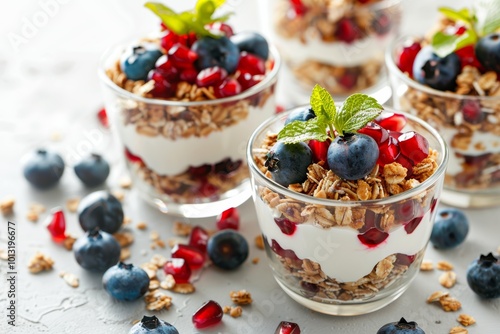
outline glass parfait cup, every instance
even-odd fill
[[[199,88],[186,84],[185,93],[189,95],[189,101],[148,98],[135,93],[134,83],[127,80],[124,74],[120,72],[117,62],[125,46],[118,46],[107,51],[102,58],[99,74],[106,110],[110,119],[110,123],[122,146],[124,156],[134,187],[146,201],[157,206],[162,212],[190,218],[207,217],[216,215],[228,208],[238,206],[250,197],[249,175],[245,154],[245,147],[253,129],[266,119],[276,112],[275,87],[280,66],[280,56],[274,48],[270,48],[271,68],[261,82],[237,95],[224,98],[217,98],[205,88]]]
[[[428,123],[436,129],[445,140],[450,150],[450,157],[446,172],[442,200],[446,204],[461,207],[486,207],[500,204],[500,84],[495,96],[481,96],[461,95],[457,93],[440,91],[421,84],[411,78],[400,70],[396,64],[397,56],[410,38],[402,37],[394,42],[392,46],[387,51],[386,60],[393,92],[393,105],[397,108],[415,115]],[[477,82],[477,86],[484,84]]]
[[[406,115],[408,121],[403,131],[414,130],[427,138],[430,147],[437,152],[437,167],[433,174],[415,187],[398,194],[379,199],[362,201],[338,200],[310,196],[316,187],[322,187],[320,174],[316,175],[315,169],[310,169],[308,179],[300,186],[312,189],[300,193],[284,187],[265,175],[262,166],[266,151],[261,146],[269,133],[278,133],[290,111],[267,120],[252,135],[247,150],[255,206],[259,225],[263,235],[269,265],[278,284],[292,299],[312,310],[333,315],[360,315],[380,309],[396,299],[406,291],[418,273],[431,232],[435,215],[435,209],[441,193],[448,156],[447,146],[436,130],[413,115]],[[355,181],[330,185],[340,194],[359,190]],[[377,185],[377,180],[365,180],[374,182],[371,191],[384,191],[384,186]]]

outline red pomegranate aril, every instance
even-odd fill
[[[167,51],[175,44],[180,42],[179,37],[179,36],[165,27],[164,33],[162,34],[160,42],[161,47]]]
[[[97,117],[99,121],[104,127],[109,128],[109,120],[107,115],[106,110],[107,109],[103,108],[99,110],[97,114]]]
[[[192,317],[192,321],[195,327],[199,329],[205,328],[219,323],[222,319],[223,315],[223,311],[221,306],[217,302],[210,300],[205,303],[194,313]]]
[[[342,19],[338,21],[337,25],[336,36],[339,40],[349,44],[353,42],[360,37],[359,33],[358,28],[354,22],[354,21],[348,18],[342,18]]]
[[[218,189],[215,185],[212,184],[207,181],[204,181],[198,189],[198,192],[201,196],[206,197],[211,197],[215,195]]]
[[[280,229],[283,234],[289,235],[293,235],[296,229],[296,223],[295,223],[291,221],[286,218],[274,218],[274,220],[277,225]]]
[[[396,162],[400,164],[405,168],[407,169],[407,178],[411,177],[413,173],[413,164],[410,159],[403,155],[404,154],[399,154],[397,158],[396,157]]]
[[[205,253],[209,236],[206,230],[199,226],[195,226],[191,231],[189,238],[188,244],[193,247],[195,247],[199,249],[203,252]]]
[[[381,216],[382,215],[378,214],[371,210],[366,210],[363,228],[359,229],[359,232],[363,233],[372,228],[375,228],[380,226]]]
[[[184,259],[180,258],[174,258],[167,261],[164,266],[163,269],[166,275],[172,275],[176,283],[182,284],[183,283],[188,283],[191,275],[191,270],[189,265]]]
[[[358,79],[358,75],[356,72],[350,71],[346,71],[338,80],[338,82],[341,86],[347,90],[350,90],[354,88],[356,84]]]
[[[395,207],[394,211],[396,223],[400,224],[404,224],[410,221],[414,218],[416,217],[418,211],[417,207],[419,206],[412,200],[408,200],[403,202],[402,202],[395,205]]]
[[[431,201],[430,205],[430,209],[431,213],[434,212],[436,206],[438,202],[438,198],[433,198]]]
[[[472,66],[476,68],[481,72],[485,71],[482,65],[478,60],[475,54],[475,49],[474,45],[469,45],[455,51],[460,60],[462,69],[466,66]]]
[[[198,59],[198,55],[193,51],[192,51],[186,46],[180,43],[176,43],[169,49],[167,54],[172,58],[172,60],[177,67],[184,68],[188,68],[192,67],[194,62]]]
[[[249,73],[253,75],[260,75],[265,73],[265,61],[261,58],[255,55],[251,54],[247,52],[241,52],[237,70],[243,73]]]
[[[412,77],[413,71],[413,66],[415,59],[417,55],[421,49],[420,43],[415,41],[411,44],[404,47],[399,56],[398,62],[397,66],[402,72],[407,73]]]
[[[409,131],[404,133],[398,138],[399,146],[401,153],[411,160],[413,163],[415,165],[419,163],[429,155],[429,145],[427,140],[423,136],[418,133],[414,131]]]
[[[64,213],[61,209],[56,209],[52,214],[46,226],[52,238],[56,242],[61,242],[66,239],[65,228],[66,230],[66,225]]]
[[[262,75],[253,75],[249,73],[240,73],[240,74],[237,79],[241,87],[241,90],[244,91],[254,86],[263,80],[264,76]]]
[[[208,29],[213,32],[220,32],[224,34],[228,38],[234,35],[234,32],[232,28],[227,24],[220,22],[215,22],[208,25]]]
[[[462,109],[463,119],[467,122],[471,124],[478,124],[482,122],[484,120],[485,116],[481,109],[481,106],[479,102],[480,101],[468,100],[463,103]]]
[[[215,93],[216,97],[221,98],[227,97],[234,96],[242,92],[242,88],[239,82],[235,79],[226,79],[216,88]]]
[[[379,156],[377,161],[378,165],[383,167],[387,164],[393,163],[396,160],[400,153],[400,150],[397,139],[394,138],[389,136],[389,138],[379,146]]]
[[[189,48],[191,48],[191,47],[197,39],[197,37],[195,33],[192,32],[187,34],[181,35],[179,37],[179,42]]]
[[[285,321],[281,321],[277,328],[276,329],[274,334],[300,334],[301,332],[299,327],[298,324],[291,322]]]
[[[201,268],[205,261],[205,256],[203,252],[197,248],[192,246],[181,244],[176,244],[172,249],[171,254],[173,258],[181,258],[185,260],[189,264],[190,268],[195,270]]]
[[[398,264],[408,266],[413,263],[416,257],[416,255],[408,255],[400,253],[397,253],[396,256],[396,261],[394,261]]]
[[[365,127],[359,130],[358,131],[358,132],[369,136],[373,138],[377,143],[379,145],[383,143],[387,140],[389,139],[389,135],[388,131],[376,123],[372,122],[369,122]]]
[[[218,66],[207,68],[200,71],[197,76],[196,81],[197,86],[201,87],[216,86],[222,83],[223,81],[228,75],[225,69]]]
[[[422,221],[423,217],[415,217],[415,218],[411,220],[411,221],[404,225],[405,230],[407,234],[411,234],[417,228],[421,221]]]
[[[271,243],[271,248],[273,251],[275,253],[280,256],[291,259],[291,260],[296,261],[301,261],[297,256],[293,250],[285,249],[282,248],[277,241],[273,239]]]
[[[142,159],[138,156],[131,153],[129,149],[125,147],[124,152],[126,159],[132,163],[143,163]]]
[[[305,14],[307,10],[307,8],[303,5],[302,0],[290,0],[290,2],[294,11],[297,16],[301,16]]]
[[[237,208],[229,208],[218,215],[216,225],[219,230],[228,229],[238,230],[239,228],[240,220],[239,213]]]
[[[384,128],[389,131],[400,131],[403,129],[407,122],[406,118],[403,114],[395,113],[385,113],[375,119],[375,122],[381,126],[383,128]]]
[[[151,70],[148,75],[148,79],[154,81],[154,86],[150,93],[155,97],[163,98],[167,98],[173,96],[175,89],[175,85],[170,82],[157,70]]]
[[[287,109],[282,105],[277,105],[276,108],[275,113],[278,114],[283,112]]]
[[[178,80],[179,76],[178,70],[177,69],[170,57],[166,55],[162,55],[155,63],[156,71],[161,74],[161,76],[170,82],[174,82]]]
[[[376,228],[373,228],[369,229],[365,232],[361,234],[358,234],[358,239],[366,246],[370,248],[376,247],[377,246],[381,243],[385,241],[389,235],[389,234],[380,230]]]
[[[313,158],[313,161],[317,163],[317,162],[321,161],[325,162],[325,167],[328,168],[327,163],[327,153],[331,142],[332,141],[328,140],[321,142],[317,140],[310,140],[308,144],[308,145],[311,149]]]
[[[206,164],[203,165],[195,167],[189,167],[188,172],[188,174],[195,178],[206,177],[212,170],[212,165]]]
[[[194,67],[190,68],[187,68],[182,70],[180,73],[179,77],[180,81],[184,81],[189,83],[192,84],[196,83],[198,72]]]

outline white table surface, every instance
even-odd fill
[[[97,123],[96,114],[102,103],[96,72],[99,56],[107,46],[133,35],[138,36],[157,28],[157,21],[142,5],[142,1],[122,0],[92,1],[41,1],[2,1],[0,7],[0,199],[12,194],[16,199],[15,215],[9,218],[17,223],[18,281],[17,315],[16,328],[6,327],[6,305],[5,262],[0,260],[0,333],[126,333],[133,322],[146,314],[143,301],[121,303],[113,301],[102,289],[100,275],[88,273],[78,266],[71,253],[51,241],[42,221],[49,213],[42,214],[38,223],[28,222],[25,217],[29,205],[35,201],[49,208],[63,205],[68,197],[85,195],[88,191],[77,180],[70,166],[89,143],[95,151],[103,153],[113,166],[106,187],[112,190],[119,189],[119,179],[126,174],[112,134]],[[375,333],[382,324],[404,318],[418,322],[428,333],[448,333],[459,313],[468,313],[476,318],[477,324],[469,328],[471,333],[492,334],[500,332],[500,299],[485,301],[476,297],[466,284],[465,274],[468,264],[482,253],[496,250],[500,243],[499,207],[481,210],[466,210],[471,226],[470,233],[465,243],[456,249],[448,251],[437,251],[429,247],[425,257],[434,261],[447,260],[454,264],[458,279],[457,285],[449,291],[463,303],[462,311],[446,313],[437,306],[425,304],[426,297],[436,290],[445,290],[438,283],[439,271],[420,273],[408,291],[401,298],[379,311],[358,317],[335,317],[312,312],[294,302],[280,290],[267,266],[264,252],[255,248],[253,238],[259,234],[253,204],[249,200],[240,207],[242,226],[241,231],[251,243],[250,258],[259,257],[262,261],[255,266],[248,261],[236,272],[224,272],[211,268],[205,269],[196,283],[197,293],[185,296],[174,294],[171,310],[155,313],[161,318],[174,324],[181,333],[197,333],[191,323],[191,314],[206,300],[213,299],[224,305],[230,305],[229,291],[243,289],[250,291],[254,300],[252,305],[244,308],[243,317],[235,319],[225,316],[222,324],[202,332],[207,333],[272,333],[281,320],[297,322],[304,333]],[[172,222],[177,219],[163,215],[140,200],[134,190],[126,191],[124,206],[125,214],[132,219],[132,228],[135,236],[130,262],[137,264],[145,262],[156,252],[149,249],[149,233],[154,230],[165,240],[172,236]],[[19,160],[22,155],[39,146],[51,147],[62,153],[68,165],[59,187],[47,192],[35,192],[22,178]],[[466,3],[462,1],[405,0],[403,5],[406,11],[403,27],[404,33],[419,33],[434,20],[436,6],[446,4],[453,6]],[[255,0],[228,0],[237,13],[234,23],[239,30],[260,28]],[[29,274],[26,263],[38,249],[55,259],[54,270],[37,275]],[[68,286],[57,274],[64,269],[80,277],[80,286],[75,289]],[[76,215],[66,212],[69,233],[78,236],[82,234]],[[39,21],[39,27],[30,31],[27,27],[44,9],[52,12],[47,21]],[[0,215],[0,248],[6,248],[6,218]],[[214,229],[215,217],[191,222]],[[22,36],[23,31],[30,33],[18,46],[12,43],[13,33]],[[141,220],[149,224],[148,231],[137,231],[133,226]],[[89,130],[97,134],[98,141],[88,142]],[[53,141],[54,134],[58,134],[62,140]],[[280,93],[280,102],[285,104],[284,95]],[[168,250],[160,250],[161,254],[168,256]],[[58,6],[44,7],[49,2]]]

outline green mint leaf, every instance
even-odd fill
[[[433,37],[431,42],[433,50],[438,56],[442,58],[450,54],[455,51],[464,47],[468,45],[474,44],[477,40],[477,36],[473,30],[467,30],[461,35],[449,35],[442,32],[437,32]]]
[[[335,115],[333,124],[339,135],[343,135],[346,133],[354,133],[363,127],[369,122],[376,118],[382,112],[383,108],[375,99],[366,95],[357,93],[350,96],[346,99],[339,111]]]
[[[144,5],[158,16],[167,27],[176,34],[181,35],[188,33],[188,25],[181,19],[177,13],[170,8],[161,3],[149,2]]]
[[[477,30],[480,35],[483,36],[490,34],[500,29],[500,1],[496,0],[475,0],[473,3],[473,9],[477,22]]]
[[[317,118],[313,118],[306,121],[294,121],[286,125],[282,128],[278,134],[278,140],[283,142],[287,144],[295,143],[303,141],[307,141],[313,139],[320,141],[325,141],[328,137],[326,130],[326,126],[319,123]]]
[[[325,125],[332,124],[334,118],[336,113],[336,107],[332,97],[328,91],[322,87],[316,84],[313,89],[310,99],[310,104],[319,122],[320,123]]]
[[[455,10],[451,8],[446,7],[442,7],[438,9],[441,14],[442,14],[453,21],[457,21],[462,23],[469,29],[473,29],[473,18],[469,10],[467,9],[462,9],[458,11]]]

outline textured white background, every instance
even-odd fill
[[[113,138],[95,119],[95,113],[102,104],[96,72],[99,56],[108,45],[157,29],[157,21],[142,5],[143,1],[121,0],[93,1],[73,0],[59,1],[46,22],[40,14],[48,1],[4,1],[0,5],[0,198],[12,193],[17,199],[15,216],[11,218],[18,223],[18,317],[16,330],[6,326],[5,262],[0,262],[0,333],[126,333],[132,321],[145,315],[143,301],[125,304],[112,301],[101,288],[100,276],[85,272],[75,262],[71,253],[52,243],[42,223],[45,213],[38,223],[26,222],[25,215],[29,204],[36,201],[44,204],[49,208],[64,204],[66,198],[88,193],[77,181],[71,169],[67,169],[59,187],[47,193],[34,192],[22,179],[19,160],[22,155],[40,145],[51,147],[62,153],[69,167],[87,147],[104,154],[114,164],[107,188],[118,189],[118,180],[125,172]],[[382,310],[369,315],[345,318],[327,316],[312,312],[298,305],[284,295],[273,279],[265,261],[264,252],[254,248],[252,244],[250,258],[258,256],[262,261],[257,265],[247,263],[237,272],[223,272],[210,268],[204,271],[196,285],[197,293],[185,297],[174,294],[174,306],[168,311],[159,312],[160,317],[176,325],[181,333],[194,333],[190,318],[195,309],[208,299],[215,299],[223,305],[230,305],[228,291],[246,288],[251,292],[255,301],[252,306],[244,308],[243,316],[237,320],[225,316],[223,324],[203,333],[272,333],[280,320],[287,320],[299,323],[304,333],[374,333],[382,324],[398,320],[402,316],[416,321],[429,333],[448,333],[459,313],[445,313],[439,308],[425,303],[425,298],[432,292],[440,289],[437,272],[419,274],[411,288],[398,300]],[[426,257],[436,260],[446,259],[456,265],[458,284],[450,292],[463,302],[463,311],[476,317],[478,323],[469,329],[471,333],[496,334],[500,325],[500,300],[482,301],[473,294],[465,282],[465,272],[468,264],[482,252],[492,251],[500,245],[499,208],[466,211],[471,221],[471,231],[466,243],[454,251],[438,252],[429,247]],[[125,196],[125,212],[135,223],[142,220],[149,223],[149,231],[135,231],[136,240],[132,248],[132,263],[139,264],[146,261],[153,253],[149,248],[149,232],[156,229],[165,241],[171,234],[172,218],[160,214],[145,204],[131,191]],[[462,6],[466,1],[405,0],[404,33],[422,33],[436,18],[435,8],[441,5]],[[237,30],[261,29],[256,0],[229,0],[237,13],[234,20]],[[26,263],[37,249],[51,255],[56,261],[54,271],[34,276],[27,272]],[[242,232],[251,242],[258,233],[253,205],[249,200],[241,208]],[[17,47],[8,39],[13,34],[21,35],[28,23],[37,21],[39,26]],[[62,269],[80,276],[80,288],[72,289],[57,276]],[[75,214],[67,214],[68,230],[74,235],[82,235]],[[5,248],[6,217],[0,219],[0,247]],[[213,228],[215,222],[212,218],[193,222]],[[56,131],[63,139],[55,143],[50,138]],[[174,1],[181,7],[186,7],[194,1]],[[141,255],[142,250],[149,251],[146,256]]]

